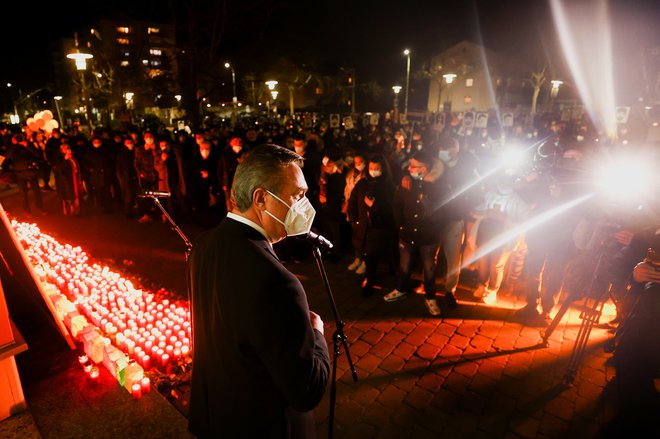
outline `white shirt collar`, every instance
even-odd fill
[[[232,212],[228,212],[226,217],[242,223],[254,229],[263,235],[267,242],[272,246],[269,241],[268,236],[265,230],[260,226],[251,220],[239,215]]]

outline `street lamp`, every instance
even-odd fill
[[[398,85],[395,85],[391,87],[395,95],[394,98],[394,120],[397,124],[399,119],[398,110],[399,103],[398,102],[398,97],[402,87]]]
[[[75,61],[76,69],[80,72],[81,84],[81,99],[84,104],[85,108],[85,116],[87,119],[89,102],[85,97],[85,77],[84,73],[87,67],[86,64],[87,60],[92,59],[93,55],[89,53],[81,52],[79,48],[77,33],[74,33],[74,42],[75,44],[74,51],[66,55],[67,58]],[[88,121],[91,127],[91,121],[88,117]]]
[[[58,115],[58,118],[61,126],[63,122],[59,106],[59,101],[62,100],[63,97],[58,95],[53,97],[55,101],[55,104]]]
[[[557,97],[558,91],[560,87],[563,83],[563,81],[559,80],[551,80],[550,82],[552,87],[551,90],[551,96],[553,100]]]
[[[265,83],[270,91],[274,90],[278,83],[278,81],[274,80],[268,80],[270,81],[266,81]]]
[[[410,53],[411,53],[409,49],[404,49],[403,54],[407,57],[406,70],[406,88],[405,93],[404,114],[406,114],[407,116],[408,109],[409,87],[411,58],[410,57]]]
[[[238,101],[237,99],[236,86],[235,71],[233,67],[229,62],[225,62],[224,66],[229,69],[231,70],[232,76],[233,95],[233,99],[232,100],[235,106]]]

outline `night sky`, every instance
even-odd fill
[[[405,58],[401,51],[408,46],[412,51],[413,70],[434,55],[464,39],[481,42],[489,48],[534,64],[548,64],[559,69],[563,66],[547,1],[535,0],[416,1],[410,2],[383,0],[376,2],[310,0],[242,0],[241,4],[250,4],[254,9],[250,15],[257,15],[260,8],[267,7],[272,11],[267,25],[263,28],[249,17],[232,23],[240,32],[233,41],[230,33],[221,51],[240,61],[243,37],[258,34],[257,53],[272,53],[314,66],[320,70],[336,71],[338,66],[356,67],[359,79],[374,79],[386,86],[401,80],[405,74]],[[6,17],[0,29],[0,35],[5,51],[5,59],[10,61],[0,73],[2,83],[11,82],[28,91],[48,83],[53,74],[50,59],[51,42],[64,37],[70,38],[76,29],[88,26],[97,18],[131,16],[143,19],[168,22],[172,18],[169,2],[160,0],[134,1],[119,0],[104,2],[75,0],[57,3],[38,0],[29,4],[30,13],[19,15],[16,20]],[[617,51],[629,54],[631,48],[650,43],[660,46],[660,3],[656,0],[618,0],[610,2]],[[209,0],[196,0],[201,4]]]

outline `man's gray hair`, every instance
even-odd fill
[[[256,189],[263,188],[278,194],[284,182],[284,168],[292,164],[302,166],[303,158],[291,150],[272,144],[266,144],[257,147],[247,154],[243,162],[238,165],[235,173],[231,190],[231,196],[240,212],[244,212],[252,206],[253,194]]]

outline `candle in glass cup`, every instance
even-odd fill
[[[149,378],[147,377],[143,377],[140,383],[141,389],[143,394],[146,394],[150,392],[151,390],[151,383]]]
[[[133,398],[136,399],[140,399],[142,395],[142,390],[141,383],[136,383],[131,386],[132,394]]]

